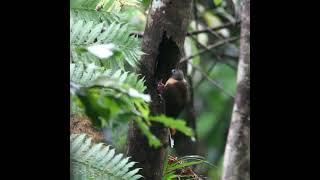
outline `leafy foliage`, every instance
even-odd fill
[[[173,128],[183,133],[188,136],[194,136],[194,133],[192,129],[186,126],[186,122],[184,120],[180,119],[175,119],[168,117],[164,115],[159,115],[161,116],[153,116],[149,117],[150,121],[153,121],[161,123],[168,127]]]
[[[136,0],[100,0],[99,4],[97,6],[98,9],[104,9],[108,11],[112,9],[118,12],[123,8],[121,7],[128,6],[132,6],[139,7],[140,3],[140,1]]]
[[[138,174],[139,169],[128,170],[134,166],[135,162],[129,162],[129,157],[124,158],[122,154],[116,154],[114,149],[110,149],[110,147],[102,143],[96,144],[92,143],[92,139],[87,137],[86,134],[73,134],[70,136],[71,146],[70,152],[71,156],[72,174],[75,179],[102,179],[125,180],[136,180],[142,178],[142,176]]]
[[[104,77],[95,82],[100,84],[105,87],[108,81],[112,81],[120,86],[122,85],[127,88],[131,87],[135,89],[140,93],[143,93],[146,88],[144,84],[144,79],[139,77],[137,74],[131,72],[127,72],[120,70],[115,71],[111,69],[107,69],[103,67],[96,66],[94,63],[86,65],[81,63],[71,63],[70,66],[70,80],[73,82],[83,86],[88,86],[91,84],[100,77]]]
[[[104,22],[108,24],[110,24],[113,22],[119,22],[121,21],[119,16],[117,13],[113,12],[103,11],[97,12],[95,9],[94,4],[91,5],[91,3],[95,2],[96,0],[93,1],[91,0],[87,1],[84,1],[79,4],[79,1],[77,1],[73,4],[71,4],[70,17],[72,17],[74,21],[83,20],[86,22],[90,22],[91,21],[99,23]],[[90,7],[86,7],[84,2],[90,3]],[[74,0],[73,1],[70,2],[74,2]]]
[[[93,63],[86,65],[82,63],[71,63],[70,66],[70,80],[73,82],[83,86],[87,86],[88,84],[94,80],[95,80],[100,76],[106,76],[111,74],[111,70],[110,69],[106,69],[102,67],[99,67],[97,66]]]
[[[78,23],[78,32],[69,32],[78,34],[70,45],[71,49],[70,70],[71,81],[77,84],[74,89],[81,90],[71,96],[71,108],[73,113],[84,113],[87,108],[78,96],[80,92],[88,92],[81,95],[90,95],[90,102],[94,99],[99,99],[99,103],[91,102],[97,105],[91,110],[97,110],[97,107],[107,108],[110,114],[103,119],[97,118],[97,124],[106,125],[115,132],[119,131],[119,127],[124,127],[123,123],[127,123],[131,119],[135,120],[142,131],[148,138],[150,145],[157,147],[162,143],[150,132],[149,127],[152,123],[161,121],[164,125],[185,131],[184,134],[191,134],[189,130],[184,129],[184,123],[170,119],[170,123],[166,117],[162,116],[154,118],[149,113],[148,103],[141,98],[131,97],[128,93],[128,87],[132,88],[142,95],[144,91],[135,85],[136,81],[120,82],[119,77],[107,82],[113,83],[105,88],[103,84],[93,85],[98,78],[107,79],[116,73],[121,68],[120,77],[126,73],[128,78],[135,65],[139,63],[136,59],[129,57],[130,54],[141,54],[139,39],[129,36],[131,32],[143,32],[146,22],[146,11],[151,0],[142,0],[143,8],[137,8],[138,3],[132,4],[130,0],[70,0],[71,5],[70,14],[70,20],[73,27]],[[233,100],[200,75],[197,69],[193,69],[191,65],[196,65],[212,79],[217,80],[226,91],[235,93],[236,72],[239,43],[229,43],[192,58],[188,68],[188,73],[192,78],[194,90],[195,111],[197,116],[196,123],[197,138],[201,141],[201,151],[206,155],[206,159],[211,162],[219,162],[219,168],[207,169],[208,179],[219,179],[221,173],[226,136],[232,109]],[[209,1],[195,1],[198,17],[190,25],[188,32],[218,27],[236,20],[228,11],[228,1],[213,0]],[[208,45],[229,37],[239,35],[240,26],[230,26],[210,33],[202,33],[195,36],[187,36],[185,43],[186,57],[196,54]],[[101,58],[89,52],[89,48],[96,45],[106,45],[109,44],[114,45],[111,56],[107,58]],[[188,166],[169,172],[165,177],[175,179],[193,179],[177,173]],[[123,47],[132,37],[135,44],[125,52]],[[125,140],[119,145],[118,139],[111,138],[118,150],[122,149]],[[98,38],[103,34],[111,40],[98,42]],[[141,102],[140,107],[133,103],[133,98]],[[124,132],[122,135],[112,133],[112,136],[126,137]],[[123,43],[118,42],[120,37],[127,38]],[[117,36],[121,28],[125,36]],[[229,47],[236,47],[236,51],[231,51]],[[125,92],[119,91],[117,83]],[[96,36],[92,33],[96,27]],[[91,43],[87,41],[93,35]],[[103,113],[98,113],[98,116],[102,117]],[[121,98],[126,99],[120,104]],[[132,106],[134,111],[129,111]],[[137,76],[137,81],[141,78]],[[120,84],[125,84],[126,88]],[[108,30],[110,34],[105,33]],[[127,54],[127,60],[124,52]]]
[[[213,0],[214,4],[217,6],[219,6],[222,2],[222,0]]]
[[[139,80],[137,74],[125,72],[123,73],[122,74],[120,69],[111,75],[110,71],[103,73],[110,75],[101,76],[95,80],[87,83],[85,87],[80,88],[77,93],[78,96],[85,109],[86,114],[90,117],[96,127],[104,127],[108,121],[112,120],[129,121],[130,119],[134,119],[143,133],[147,136],[150,145],[157,147],[161,145],[160,141],[150,132],[149,125],[153,122],[157,122],[162,123],[168,127],[177,129],[178,130],[189,136],[193,136],[193,130],[186,126],[185,121],[177,119],[170,118],[163,115],[157,116],[150,116],[150,111],[147,103],[150,101],[150,96],[142,93],[145,89],[143,78]],[[73,77],[79,82],[83,82],[79,77]],[[82,77],[86,76],[93,77],[94,75],[83,74]],[[76,72],[74,76],[78,76]],[[90,79],[89,77],[84,79]]]
[[[74,113],[85,113],[90,119],[95,127],[102,128],[110,124],[109,122],[126,123],[130,120],[135,120],[142,133],[147,137],[150,146],[157,147],[161,146],[160,140],[152,134],[149,128],[152,123],[161,123],[168,127],[177,129],[188,136],[194,136],[192,129],[188,128],[183,120],[169,118],[163,115],[157,116],[151,116],[149,108],[150,96],[144,93],[146,89],[143,78],[136,74],[126,70],[127,66],[135,68],[142,53],[139,39],[130,35],[132,30],[130,24],[123,21],[122,17],[127,20],[129,16],[122,16],[121,9],[125,6],[137,6],[139,3],[135,0],[71,0],[70,21],[70,77],[72,94],[71,99],[71,108]],[[101,144],[91,145],[91,139],[83,135],[73,135],[71,138],[71,151],[73,163],[73,169],[76,176],[96,179],[109,177],[127,179],[137,179],[142,176],[136,174],[139,169],[128,171],[135,163],[128,163],[128,158],[122,159],[122,154],[114,156],[114,150],[110,150],[108,146]],[[104,56],[101,55],[103,50]]]
[[[90,63],[94,62],[95,64],[100,65],[111,68],[119,68],[124,69],[124,60],[130,65],[134,67],[137,63],[142,52],[140,49],[140,42],[138,38],[130,36],[130,32],[127,25],[123,25],[114,23],[107,27],[104,22],[96,24],[95,25],[94,21],[85,22],[84,20],[80,20],[74,21],[71,16],[70,33],[71,52],[72,62],[83,62]],[[115,55],[110,58],[106,59],[101,59],[95,56],[87,51],[87,47],[94,44],[111,44],[115,45]]]
[[[163,176],[163,180],[182,179],[197,179],[198,175],[193,171],[192,166],[202,164],[206,164],[214,167],[212,164],[205,160],[205,158],[201,156],[195,155],[191,155],[187,156],[184,156],[180,158],[169,156],[169,159],[166,161],[164,174]]]
[[[120,12],[122,8],[128,6],[132,6],[136,7],[139,6],[140,2],[136,0],[71,0],[70,3],[71,10],[70,11],[71,16],[76,20],[82,19],[83,20],[87,22],[91,21],[96,22],[107,22],[105,23],[110,24],[113,22],[122,22],[121,19],[122,14]]]

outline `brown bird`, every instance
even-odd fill
[[[166,81],[162,90],[160,90],[161,95],[165,102],[165,105],[166,115],[173,118],[177,118],[178,116],[184,108],[188,98],[188,90],[187,83],[184,77],[184,75],[182,71],[177,69],[173,69],[171,77]]]
[[[158,84],[158,90],[165,103],[165,112],[166,116],[174,118],[177,118],[181,112],[184,108],[188,100],[188,87],[187,82],[184,77],[184,75],[182,71],[178,69],[174,69],[173,68],[171,77],[167,80],[165,84],[163,84],[161,80]],[[170,129],[170,135],[174,135],[177,131],[174,129]]]

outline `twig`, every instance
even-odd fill
[[[236,25],[240,24],[240,21],[235,21],[237,22],[232,23],[234,22],[230,22],[217,27],[211,28],[207,28],[202,30],[190,32],[187,33],[187,37],[188,36],[196,35],[202,33],[207,33],[211,31],[215,31],[225,28],[232,26],[236,26]]]
[[[212,34],[212,31],[215,31],[225,28],[232,26],[234,26],[240,24],[240,21],[238,21],[234,23],[232,22],[230,22],[220,26],[212,28],[207,28],[202,30],[198,30],[191,32],[187,32],[186,36],[191,36],[203,33],[207,33],[211,32]],[[142,38],[143,36],[143,32],[134,32],[129,34],[131,35],[129,36],[135,36],[139,38]]]
[[[203,75],[200,80],[194,87],[195,90],[200,86],[205,79],[205,78]],[[208,75],[216,65],[217,63],[217,61],[214,61],[210,67],[208,68],[207,73]]]
[[[197,44],[211,53],[211,55],[215,56],[219,61],[229,66],[233,69],[235,70],[237,68],[231,64],[227,61],[222,59],[222,57],[220,55],[216,54],[209,49],[198,41],[197,39],[192,36],[191,37]]]
[[[179,63],[184,63],[182,62],[187,61],[189,60],[206,52],[211,50],[212,49],[220,46],[225,44],[226,43],[234,41],[239,39],[241,37],[230,37],[232,38],[227,38],[223,40],[208,46],[206,49],[203,49],[199,51],[199,52],[195,54],[185,58],[180,61]]]
[[[234,56],[223,53],[219,55],[222,57],[225,57],[230,59],[236,62],[239,60],[239,56]]]
[[[219,83],[212,79],[204,72],[198,67],[189,62],[188,63],[192,65],[192,67],[199,71],[208,81],[221,90],[222,90],[222,92],[234,99],[235,98],[234,95],[233,95],[230,93],[226,91],[225,90]]]
[[[193,0],[193,10],[194,16],[195,26],[195,30],[198,31],[199,30],[198,27],[198,20],[197,11],[196,0]],[[194,69],[191,69],[191,77],[193,77],[195,73]],[[198,48],[199,48],[198,44],[197,47]],[[193,37],[192,35],[191,37]]]
[[[193,10],[195,25],[195,30],[198,31],[199,30],[198,25],[198,18],[197,11],[196,0],[193,0]]]

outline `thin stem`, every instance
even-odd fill
[[[225,90],[218,82],[210,78],[206,73],[201,70],[202,69],[198,67],[189,62],[188,63],[192,65],[192,67],[200,72],[208,81],[221,90],[222,90],[222,92],[234,99],[236,97],[230,93],[226,91]]]
[[[229,66],[233,69],[234,69],[235,71],[236,67],[228,62],[229,61],[223,60],[223,59],[220,55],[216,54],[209,49],[198,41],[197,40],[197,39],[192,36],[191,35],[191,39],[192,39],[200,46],[205,49],[209,51],[211,55],[215,56],[219,61]]]
[[[203,33],[209,33],[214,31],[218,31],[218,30],[226,28],[231,26],[235,26],[241,23],[239,22],[241,21],[238,21],[234,23],[232,22],[227,23],[223,25],[212,28],[207,28],[202,30],[198,30],[190,32],[187,32],[186,36],[190,36],[197,35]],[[138,38],[142,38],[143,36],[143,32],[134,32],[129,35],[131,36],[137,36]]]
[[[219,30],[222,29],[232,26],[236,26],[236,25],[240,24],[240,21],[236,21],[235,23],[231,22],[229,22],[220,26],[215,27],[211,28],[208,28],[201,30],[190,32],[187,33],[187,37],[188,36],[196,35],[202,33],[206,33]]]
[[[195,90],[199,88],[197,87],[201,87],[200,86],[205,79],[205,78],[203,75],[200,80],[195,86],[194,88]],[[214,61],[208,69],[207,74],[209,74],[216,65],[217,63],[217,61]]]
[[[184,63],[182,62],[187,61],[194,58],[195,57],[200,55],[206,52],[211,50],[212,49],[220,46],[226,44],[224,43],[232,42],[239,39],[241,37],[230,37],[232,38],[227,38],[223,40],[208,46],[206,49],[203,49],[199,51],[199,52],[195,54],[185,58],[180,61],[179,63]]]

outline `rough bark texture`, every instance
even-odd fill
[[[139,66],[139,74],[145,77],[147,89],[146,93],[150,94],[152,101],[150,105],[152,115],[164,113],[164,104],[157,93],[157,83],[161,78],[165,81],[171,76],[171,69],[175,68],[181,57],[183,52],[183,46],[191,12],[191,0],[153,0],[151,5],[143,38],[142,49],[146,54],[142,56],[141,62]],[[140,131],[134,122],[131,121],[128,136],[127,155],[132,157],[133,161],[140,162],[135,166],[142,168],[141,173],[147,180],[160,180],[162,176],[164,159],[166,155],[166,146],[156,149],[149,146],[146,138]],[[163,144],[168,144],[168,129],[158,124],[153,124],[150,130],[161,140]]]
[[[103,130],[100,130],[93,128],[91,121],[85,116],[75,115],[71,115],[70,118],[70,133],[73,134],[79,134],[84,133],[91,137],[94,142],[102,142],[104,141],[104,137],[102,131]]]
[[[225,152],[223,170],[222,180],[249,180],[250,178],[250,110],[250,0],[244,0],[243,3],[241,15],[241,23],[242,21],[241,29],[240,52],[240,56],[239,60],[237,80],[237,93],[233,110],[233,113],[229,130],[228,138]]]

